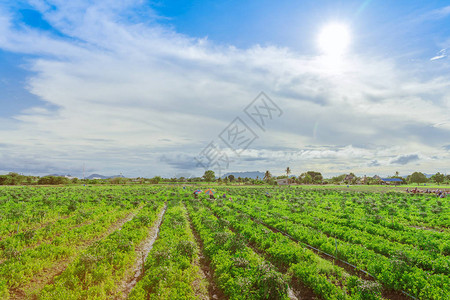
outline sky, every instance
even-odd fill
[[[178,177],[201,176],[206,169],[213,169],[217,175],[233,171],[269,171],[278,176],[289,166],[294,176],[311,169],[328,176],[352,172],[358,175],[406,175],[419,171],[430,174],[450,172],[450,3],[446,1],[399,0],[331,1],[267,1],[158,1],[126,0],[122,1],[54,0],[0,1],[0,174],[11,172],[36,175],[69,174],[79,177],[93,173],[134,177]],[[325,35],[325,47],[323,41],[325,29],[340,27],[345,29],[345,34]]]

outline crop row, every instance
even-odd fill
[[[267,187],[261,189],[244,187],[228,188],[235,196],[251,198],[259,197],[261,191],[268,192],[273,200],[281,200],[288,199],[302,205],[306,208],[312,208],[315,210],[319,208],[325,209],[331,213],[341,213],[348,217],[355,215],[367,217],[367,221],[379,223],[392,228],[398,227],[414,225],[415,226],[430,226],[438,229],[442,227],[449,228],[450,224],[450,202],[431,196],[422,194],[406,194],[397,192],[379,193],[316,189],[309,190],[301,188],[277,187],[273,188]],[[391,220],[391,222],[385,222],[385,220]]]
[[[38,229],[62,219],[70,217],[91,209],[92,207],[104,205],[125,208],[135,205],[147,197],[163,193],[165,189],[152,187],[142,188],[133,188],[121,189],[116,187],[108,188],[72,187],[68,188],[60,187],[42,187],[38,188],[28,187],[0,187],[0,240],[10,236]]]
[[[405,290],[409,293],[423,299],[445,299],[450,292],[450,281],[449,277],[443,274],[431,274],[409,263],[402,253],[399,253],[395,256],[389,258],[379,254],[361,245],[350,244],[341,242],[336,244],[336,239],[320,233],[311,228],[292,221],[295,215],[278,212],[277,214],[265,214],[266,207],[259,207],[263,201],[260,201],[249,201],[245,204],[241,204],[236,202],[226,204],[230,207],[242,211],[265,222],[278,229],[286,232],[303,242],[318,248],[327,253],[335,253],[342,258],[364,270],[366,270],[375,275],[378,280],[388,287],[397,290]],[[254,209],[258,207],[261,209]]]
[[[16,251],[13,248],[9,253],[10,258],[6,261],[0,264],[0,280],[8,289],[20,287],[28,282],[37,274],[41,272],[45,269],[54,267],[61,259],[69,257],[75,254],[80,247],[90,241],[100,237],[107,230],[109,226],[130,212],[126,210],[124,211],[117,211],[109,214],[105,214],[94,222],[85,226],[73,229],[54,239],[49,243],[42,243],[37,247],[28,249],[22,252]]]
[[[205,299],[207,282],[202,278],[198,264],[198,255],[199,249],[196,243],[188,221],[186,210],[181,202],[176,200],[170,201],[162,223],[158,237],[145,263],[145,272],[143,277],[133,289],[130,294],[129,299],[201,299]]]
[[[9,259],[21,252],[27,249],[33,248],[38,245],[45,242],[49,242],[61,235],[70,231],[75,228],[84,226],[96,221],[99,218],[104,215],[112,212],[115,208],[103,206],[98,206],[87,210],[78,211],[77,213],[67,218],[62,218],[55,222],[35,230],[29,230],[6,238],[0,241],[0,260],[4,260]]]
[[[194,226],[203,242],[205,253],[209,258],[214,269],[216,281],[218,285],[230,299],[288,299],[287,292],[288,286],[286,277],[277,271],[261,257],[257,255],[254,251],[245,245],[244,239],[240,236],[234,233],[221,223],[208,209],[204,208],[200,202],[194,202],[186,201],[189,213]]]
[[[286,204],[278,202],[269,206],[266,202],[254,202],[265,212],[265,214],[288,217],[293,223],[317,230],[317,234],[323,233],[346,242],[362,245],[368,249],[388,257],[393,256],[400,252],[408,259],[408,263],[415,265],[425,270],[435,273],[450,274],[450,257],[444,255],[447,249],[446,245],[450,246],[450,240],[433,240],[435,245],[439,245],[440,253],[436,251],[421,250],[413,246],[387,240],[385,238],[374,235],[365,231],[349,227],[335,223],[329,222],[325,212],[319,215],[319,223],[318,218],[309,214],[301,214],[291,211]]]
[[[331,211],[325,208],[318,207],[314,208],[305,208],[304,203],[295,201],[295,198],[288,201],[281,201],[276,204],[280,204],[280,207],[284,206],[284,209],[288,209],[300,216],[305,216],[310,220],[312,219],[347,227],[360,230],[383,238],[393,242],[397,242],[410,245],[418,246],[422,249],[434,252],[438,251],[445,255],[450,254],[450,239],[448,233],[442,232],[437,232],[430,230],[422,230],[409,226],[405,224],[401,224],[396,221],[392,221],[387,218],[381,219],[375,217],[373,218],[365,216],[363,212],[356,212],[350,213],[346,212],[342,213]],[[349,206],[345,201],[342,205]]]
[[[105,299],[113,296],[116,292],[116,285],[123,277],[127,269],[133,264],[136,259],[135,247],[147,236],[149,229],[157,218],[158,214],[162,209],[162,203],[148,202],[131,221],[125,223],[121,229],[114,232],[107,237],[93,244],[80,254],[74,262],[70,264],[62,274],[54,279],[54,283],[45,287],[41,292],[39,299],[85,299],[100,298]]]
[[[238,232],[244,236],[247,241],[266,253],[267,258],[276,265],[281,265],[284,269],[288,269],[288,273],[293,276],[294,281],[301,281],[318,295],[325,299],[377,299],[381,298],[381,285],[372,281],[368,281],[353,275],[348,274],[345,270],[329,261],[322,258],[310,250],[305,248],[281,234],[273,232],[260,223],[255,222],[246,215],[240,213],[223,205],[222,201],[214,202],[204,200],[205,205],[209,207],[216,213],[222,217]]]

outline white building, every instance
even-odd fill
[[[289,180],[286,178],[282,178],[284,179],[277,179],[276,181],[278,185],[287,185],[289,184]]]

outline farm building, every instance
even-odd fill
[[[351,181],[356,177],[353,175],[353,174],[349,174],[345,176],[344,181],[348,181],[346,182]]]
[[[289,183],[288,179],[286,178],[282,178],[284,179],[277,179],[276,181],[278,185],[288,185]]]

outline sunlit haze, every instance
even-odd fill
[[[349,29],[346,25],[338,23],[330,23],[322,28],[318,37],[318,44],[321,51],[325,54],[331,56],[340,56],[344,54],[348,50],[351,39]]]

